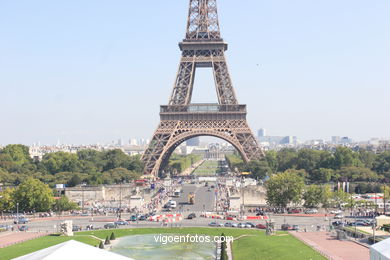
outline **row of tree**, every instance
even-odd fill
[[[29,147],[22,145],[8,145],[0,151],[0,183],[7,185],[17,185],[28,177],[33,177],[53,186],[56,184],[66,184],[73,186],[83,182],[94,185],[101,184],[110,184],[129,181],[136,179],[142,174],[143,166],[139,156],[128,156],[120,149],[106,151],[86,150],[82,150],[75,153],[58,152],[45,154],[41,161],[36,161],[32,160],[29,154]]]
[[[310,185],[305,185],[304,177],[293,171],[288,170],[284,172],[272,175],[265,183],[267,200],[268,205],[277,208],[285,208],[289,205],[293,205],[300,206],[303,201],[303,206],[307,208],[316,208],[320,206],[325,208],[336,207],[338,208],[345,204],[350,208],[355,203],[351,196],[352,195],[341,190],[338,190],[329,185],[318,185],[314,184]],[[386,186],[382,185],[380,192],[384,192],[384,197],[388,199],[390,198],[390,186]]]
[[[64,196],[58,197],[54,197],[53,190],[47,185],[36,179],[30,177],[25,180],[19,185],[15,188],[7,188],[0,192],[0,212],[15,212],[19,209],[19,212],[46,212],[51,210],[56,211],[65,211],[79,208],[77,204],[68,200],[68,198]]]
[[[339,147],[334,151],[321,151],[309,149],[302,149],[298,150],[286,148],[279,151],[270,151],[266,152],[265,159],[258,161],[251,161],[246,165],[237,154],[227,155],[226,159],[231,169],[235,169],[238,171],[247,171],[252,173],[253,177],[258,179],[262,179],[275,173],[282,172],[289,170],[294,170],[304,177],[307,182],[318,183],[327,183],[331,181],[346,181],[357,182],[361,181],[378,182],[390,182],[390,151],[386,151],[378,154],[363,150],[355,151],[346,147]]]

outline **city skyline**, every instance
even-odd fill
[[[3,94],[0,106],[3,112],[0,144],[16,143],[31,144],[37,142],[55,144],[59,138],[62,142],[76,144],[107,143],[122,137],[150,138],[158,120],[159,105],[165,105],[170,94],[180,54],[177,44],[184,36],[183,22],[186,18],[183,12],[187,9],[187,1],[176,0],[169,3],[129,3],[121,0],[114,5],[89,1],[81,3],[74,1],[52,4],[48,1],[26,2],[21,10],[20,3],[0,2],[0,31],[7,41],[0,42],[0,70],[4,72],[0,80],[0,89]],[[390,22],[387,18],[390,3],[383,1],[368,4],[364,1],[328,1],[324,3],[278,1],[272,3],[250,0],[246,5],[236,6],[233,1],[219,2],[221,33],[230,46],[227,56],[230,69],[239,102],[248,105],[248,119],[253,132],[264,126],[273,135],[292,135],[304,140],[320,138],[328,140],[332,136],[348,136],[356,140],[367,140],[374,137],[390,140],[390,124],[387,111],[390,98],[390,53],[389,48],[390,38],[387,32]],[[211,71],[201,71],[195,79],[194,102],[216,102],[216,94],[209,91],[214,88]],[[148,21],[142,19],[145,12],[149,12]],[[156,39],[159,45],[158,50],[154,50]],[[167,16],[168,11],[177,14]]]

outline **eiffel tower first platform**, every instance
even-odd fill
[[[245,162],[255,159],[260,159],[264,155],[249,127],[246,118],[246,106],[238,103],[229,73],[225,56],[227,45],[221,37],[220,32],[216,0],[190,0],[186,37],[179,45],[182,54],[176,79],[168,105],[160,106],[160,123],[156,130],[150,143],[142,158],[145,165],[144,174],[150,174],[157,177],[168,162],[169,158],[176,147],[186,140],[199,136],[212,136],[225,140],[235,147]],[[198,67],[212,67],[218,100],[218,104],[195,104],[191,103],[195,72]]]

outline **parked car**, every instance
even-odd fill
[[[256,213],[256,216],[264,216],[265,214],[265,212],[261,211],[260,211]]]
[[[77,225],[73,225],[72,230],[74,232],[81,231],[82,229],[82,227]]]
[[[120,220],[116,221],[113,223],[117,226],[122,225],[126,225],[130,224],[126,221]]]
[[[244,223],[239,223],[238,226],[240,228],[246,228],[246,224]]]
[[[147,220],[147,217],[144,215],[142,215],[138,217],[138,220],[143,221]]]
[[[216,222],[212,222],[208,224],[209,226],[216,227],[218,226],[218,223]]]
[[[261,229],[266,229],[266,225],[262,224],[258,224],[257,223],[256,228]]]
[[[118,227],[114,224],[116,223],[108,223],[104,225],[104,228],[107,229],[112,229]]]
[[[292,228],[292,230],[299,231],[300,227],[299,229],[299,225],[293,225]]]
[[[343,226],[344,224],[344,222],[338,220],[331,223],[333,224],[331,225],[336,226]]]
[[[236,223],[232,223],[232,227],[233,227],[237,228],[238,226],[238,224]]]
[[[287,231],[288,230],[292,230],[292,226],[288,224],[282,224],[281,227],[281,229]]]
[[[318,213],[318,210],[316,209],[307,209],[305,212],[305,214],[314,214]]]
[[[191,219],[196,218],[196,214],[194,213],[192,213],[188,215],[187,219]]]
[[[332,214],[340,214],[343,212],[340,210],[333,210],[329,212]]]
[[[342,214],[336,214],[334,217],[334,219],[340,219],[344,218],[344,215]]]
[[[226,222],[224,226],[227,227],[233,227],[232,223],[228,222],[227,223]]]
[[[290,214],[302,213],[301,212],[301,210],[297,209],[291,209],[287,212]]]
[[[21,231],[27,231],[28,229],[28,227],[24,225],[22,226],[21,226],[18,228],[20,232]]]
[[[137,216],[133,215],[129,218],[131,219],[125,220],[129,222],[132,221],[132,222],[137,221]]]
[[[256,227],[254,226],[256,225],[250,222],[249,222],[244,223],[248,226],[247,227],[252,228]]]
[[[29,219],[25,218],[19,218],[14,220],[14,224],[25,224],[29,222]]]

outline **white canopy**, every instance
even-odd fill
[[[390,238],[388,238],[384,240],[375,244],[370,247],[370,260],[390,260]]]
[[[93,260],[108,260],[106,259],[115,260],[130,260],[132,259],[95,247],[73,240],[69,240],[69,241],[56,245],[31,253],[27,255],[16,258],[13,260],[84,260],[88,259]]]

